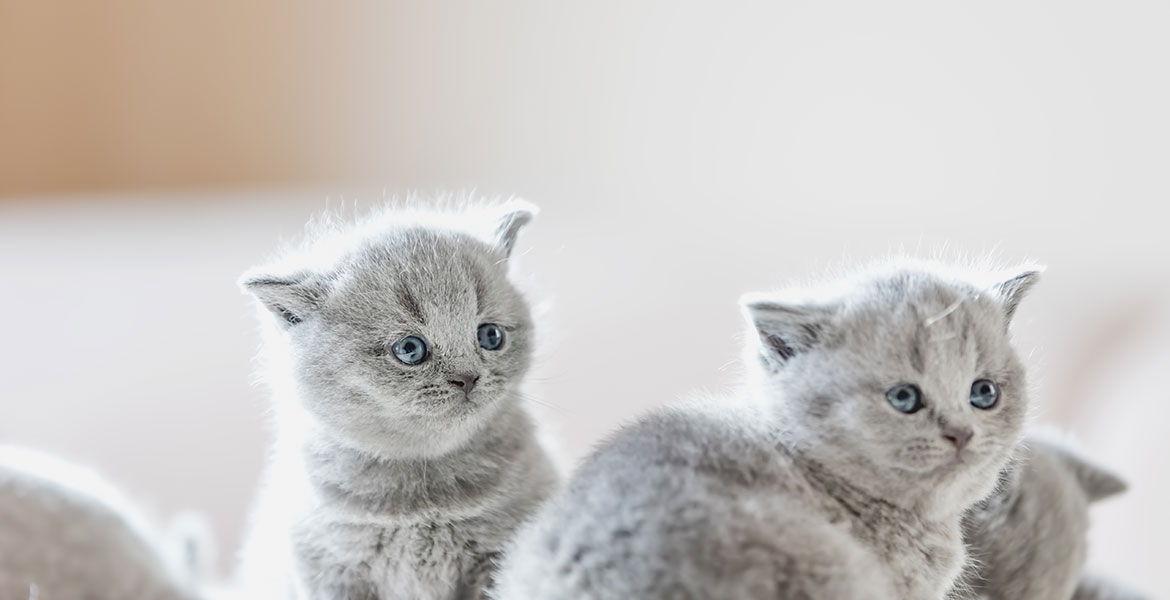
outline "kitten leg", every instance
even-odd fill
[[[302,581],[302,596],[304,600],[379,600],[377,593],[367,581],[356,579],[334,578],[328,573],[321,573],[311,581]]]
[[[455,600],[487,600],[492,597],[487,593],[492,584],[492,579],[501,555],[497,552],[487,554],[477,554],[472,559],[472,563],[467,569],[463,576],[455,596]]]
[[[299,600],[379,600],[378,593],[370,581],[368,571],[356,569],[345,563],[332,560],[328,556],[317,553],[303,553],[298,556]]]

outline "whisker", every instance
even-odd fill
[[[938,314],[927,319],[924,323],[924,327],[929,327],[953,313],[965,302],[966,298],[965,297],[961,297]]]
[[[557,412],[562,415],[568,415],[569,411],[562,407],[545,400],[521,392],[517,392],[517,396],[522,400],[526,402],[530,402],[537,405]]]

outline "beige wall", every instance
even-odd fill
[[[315,158],[307,149],[307,134],[314,125],[307,121],[300,88],[305,79],[300,40],[307,28],[306,15],[296,9],[301,3],[276,1],[126,0],[0,0],[0,196],[22,193],[201,185],[223,185],[294,181],[314,174],[304,169]]]

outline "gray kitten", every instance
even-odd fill
[[[519,229],[533,217],[535,209],[524,202],[446,212],[397,211],[325,235],[281,264],[255,270],[242,278],[242,286],[259,300],[268,326],[265,357],[274,392],[278,424],[276,449],[257,507],[255,528],[245,550],[244,589],[247,598],[352,599],[468,599],[481,597],[496,558],[519,525],[555,487],[558,476],[536,438],[519,389],[531,359],[534,334],[529,308],[507,276],[508,258]]]
[[[755,333],[747,351],[750,375],[742,406],[712,401],[659,411],[619,431],[586,461],[567,486],[519,535],[499,574],[498,598],[510,600],[700,599],[882,599],[937,600],[947,593],[966,561],[960,523],[965,509],[991,492],[1018,439],[1027,408],[1024,368],[1009,343],[1008,324],[1018,302],[1038,276],[1033,269],[986,281],[936,267],[904,266],[869,272],[821,290],[747,297],[742,305]]]
[[[15,447],[0,447],[0,599],[22,600],[86,599],[91,600],[190,600],[196,597],[195,583],[176,555],[169,553],[167,540],[116,490],[92,472],[39,453]]]
[[[1028,436],[1013,464],[1001,475],[1002,485],[997,492],[971,509],[964,522],[965,535],[973,561],[970,588],[981,597],[993,600],[1067,600],[1072,597],[1108,599],[1141,598],[1098,577],[1081,578],[1087,552],[1088,509],[1090,503],[1123,492],[1126,486],[1120,478],[1077,454],[1053,437],[1033,434]]]

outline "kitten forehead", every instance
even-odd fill
[[[378,249],[399,251],[423,247],[443,239],[476,247],[477,251],[497,255],[497,260],[506,260],[512,239],[502,240],[501,235],[515,236],[517,229],[539,211],[534,205],[519,199],[512,199],[505,202],[478,202],[446,199],[425,205],[419,203],[391,204],[373,209],[362,215],[346,215],[339,212],[323,212],[310,221],[299,244],[288,248],[270,265],[269,270],[308,270],[327,274],[341,265],[372,253],[376,254]],[[435,251],[441,255],[442,249],[435,247]],[[415,257],[423,257],[417,251]]]
[[[984,290],[990,290],[997,280],[982,274],[967,272],[957,268],[931,263],[910,263],[880,264],[856,271],[847,276],[805,285],[792,286],[776,292],[750,295],[746,298],[769,298],[780,302],[829,305],[847,303],[874,306],[880,305],[891,306],[909,301],[922,302],[936,299],[944,302],[944,309],[964,297],[977,295]]]
[[[746,304],[751,300],[773,299],[780,302],[806,304],[831,304],[845,297],[856,297],[859,292],[879,293],[883,292],[892,293],[892,297],[933,288],[948,288],[976,295],[981,292],[991,292],[999,284],[1028,271],[1041,272],[1043,267],[1028,262],[1015,268],[995,268],[985,265],[967,267],[960,265],[917,259],[892,258],[847,270],[834,269],[826,272],[823,279],[794,284],[773,292],[747,294],[742,303]]]
[[[905,270],[885,276],[863,280],[855,285],[853,294],[842,302],[841,319],[843,323],[868,323],[910,332],[923,339],[946,339],[984,322],[997,329],[1003,316],[989,292],[980,289],[964,280],[944,279],[930,272]]]
[[[399,235],[379,239],[353,251],[335,270],[345,275],[332,297],[335,303],[345,305],[378,303],[394,306],[403,316],[420,323],[426,323],[433,315],[473,314],[496,303],[501,293],[511,288],[502,267],[483,242],[458,233],[450,234],[417,229],[404,231]]]
[[[503,273],[499,259],[491,255],[489,246],[482,241],[461,233],[437,232],[419,228],[396,231],[391,235],[369,240],[354,249],[335,265],[335,270],[359,272],[371,282],[392,283],[414,280],[421,283],[448,284],[452,281],[462,281],[472,278],[482,278]]]
[[[964,365],[966,369],[979,370],[998,367],[1003,361],[1002,352],[1008,349],[1007,330],[1003,327],[1004,309],[992,290],[966,276],[944,272],[903,269],[861,280],[852,299],[845,303],[840,316],[840,325],[851,344],[888,355],[899,356],[919,375],[925,375],[945,364]]]

